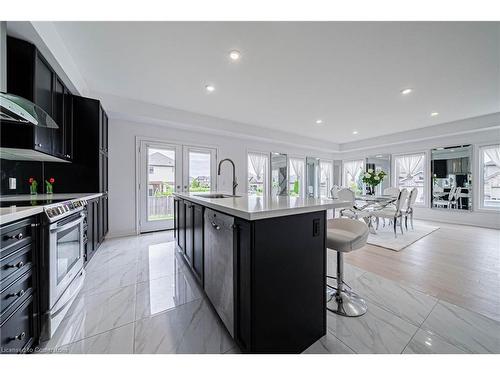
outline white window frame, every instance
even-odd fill
[[[477,185],[477,193],[473,195],[478,202],[475,206],[478,208],[476,211],[492,212],[499,211],[499,209],[495,207],[488,207],[484,205],[484,170],[483,166],[484,160],[484,155],[482,151],[485,148],[487,148],[500,145],[500,143],[484,143],[477,145],[477,162],[472,165],[476,165],[477,173],[475,174],[476,178],[474,178],[474,172],[473,175],[473,187]],[[474,185],[474,179],[478,180]],[[473,200],[473,207],[475,202]],[[476,153],[473,152],[474,156]]]
[[[249,162],[248,158],[249,154],[260,154],[266,156],[267,162],[265,166],[264,177],[264,192],[263,197],[267,197],[270,196],[271,187],[270,184],[271,175],[270,168],[271,152],[247,149],[246,158],[246,171],[245,190],[248,195],[248,187],[249,189],[248,178]]]
[[[398,180],[396,174],[396,160],[398,157],[414,155],[424,155],[424,171],[423,169],[424,180],[423,191],[424,199],[422,203],[415,203],[416,207],[430,207],[430,182],[432,181],[431,176],[431,170],[430,166],[431,162],[431,150],[414,150],[416,151],[401,153],[391,154],[391,186],[398,187],[399,189]]]
[[[362,174],[365,170],[366,162],[366,157],[362,158],[359,158],[342,160],[341,169],[341,183],[342,187],[349,188],[351,188],[350,187],[346,185],[345,170],[345,164],[351,162],[358,161],[362,161]],[[362,185],[361,189],[361,193],[363,193],[363,191],[364,187]]]

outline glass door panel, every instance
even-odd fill
[[[142,159],[140,192],[141,196],[141,210],[140,231],[144,232],[168,229],[173,228],[174,213],[173,192],[179,190],[178,183],[180,179],[180,173],[177,161],[180,150],[180,146],[144,142],[141,146],[141,159]]]
[[[198,148],[186,146],[184,148],[184,192],[199,193],[214,191],[216,190],[216,150],[211,148]]]

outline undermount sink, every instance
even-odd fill
[[[241,196],[227,194],[217,193],[208,193],[206,194],[193,194],[194,196],[206,198],[236,198]]]

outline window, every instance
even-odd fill
[[[480,182],[481,202],[483,208],[500,208],[500,145],[491,145],[491,146],[480,147],[480,158],[481,164],[480,169],[481,177]]]
[[[349,188],[359,195],[363,190],[362,175],[364,167],[364,160],[356,160],[352,161],[343,161],[343,186]]]
[[[289,184],[289,196],[303,197],[304,173],[304,167],[305,163],[304,159],[300,158],[290,158],[289,161],[289,180],[288,178]]]
[[[425,169],[425,153],[417,153],[419,154],[400,155],[394,157],[394,165],[395,171],[394,176],[396,188],[397,187],[401,189],[405,188],[409,191],[415,187],[418,189],[418,194],[416,202],[418,204],[424,204],[425,195],[424,197],[425,191],[424,187],[426,186]]]
[[[153,166],[149,166],[148,168],[149,170],[149,174],[154,174],[154,167]]]
[[[267,196],[267,183],[268,169],[269,159],[267,154],[259,153],[248,153],[248,162],[247,160],[248,168],[247,172],[248,184],[248,194],[255,196]]]
[[[331,161],[320,160],[320,197],[325,198],[331,197],[330,191],[333,186],[333,162]]]

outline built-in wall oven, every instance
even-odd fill
[[[83,269],[84,261],[84,222],[85,216],[83,210],[85,201],[67,201],[58,204],[44,207],[47,218],[45,234],[45,249],[42,264],[42,279],[47,287],[43,288],[42,299],[42,339],[50,339],[66,314],[70,306],[83,286],[85,273]]]

